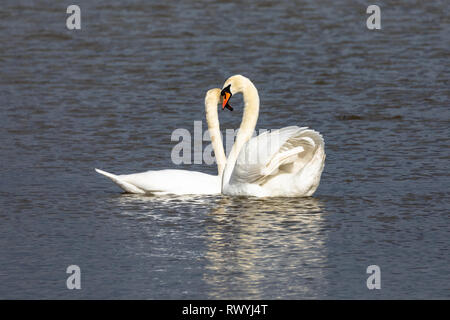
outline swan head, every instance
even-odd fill
[[[237,93],[243,92],[246,87],[247,87],[249,83],[251,84],[250,80],[247,78],[241,75],[234,75],[227,79],[223,86],[223,88],[221,92],[222,106],[222,110],[226,109],[225,108],[225,107],[231,111],[234,109],[230,106],[229,101],[231,97],[232,96]]]
[[[205,105],[215,105],[217,109],[217,104],[218,104],[221,98],[221,89],[217,88],[213,88],[213,89],[208,90],[205,97]]]
[[[231,111],[233,111],[233,109],[229,104],[228,102],[232,95],[231,90],[231,85],[229,85],[223,89],[222,90],[220,94],[221,95],[222,105],[222,110],[226,109],[225,108],[225,107]]]

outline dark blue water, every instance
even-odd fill
[[[382,30],[367,30],[366,25],[368,3],[361,1],[194,1],[172,2],[122,1],[78,1],[82,14],[81,30],[71,31],[66,28],[67,4],[51,1],[6,1],[1,2],[0,20],[0,298],[67,298],[213,299],[234,298],[265,299],[344,298],[450,298],[449,152],[449,56],[450,30],[448,1],[376,2],[381,8]],[[258,128],[272,129],[291,125],[308,126],[322,133],[326,143],[327,160],[319,188],[312,198],[286,199],[233,198],[222,196],[192,197],[122,195],[120,189],[92,170],[96,167],[118,173],[133,173],[152,169],[175,168],[216,173],[214,165],[173,165],[169,154],[176,143],[169,139],[175,128],[193,129],[194,121],[204,121],[203,98],[208,89],[221,86],[228,76],[239,73],[249,77],[260,91],[261,109]],[[242,103],[237,97],[234,112],[219,112],[222,128],[237,128],[242,114]],[[73,264],[81,266],[81,290],[66,289],[66,267]],[[368,290],[366,267],[377,264],[381,269],[381,290]]]

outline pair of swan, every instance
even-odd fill
[[[154,194],[217,194],[222,193],[227,195],[267,197],[278,197],[311,196],[318,187],[325,160],[324,143],[322,136],[316,131],[303,127],[292,126],[264,133],[252,138],[255,129],[259,113],[259,97],[257,89],[249,79],[240,75],[236,75],[229,78],[225,83],[222,89],[212,89],[207,92],[205,99],[206,118],[209,132],[218,167],[218,174],[214,175],[184,170],[163,170],[124,175],[115,175],[95,168],[98,173],[105,175],[127,192],[141,194],[149,193]],[[221,137],[217,108],[218,103],[222,101],[222,108],[232,109],[229,103],[230,98],[237,93],[242,93],[244,100],[244,112],[241,124],[235,142],[227,159],[225,154]]]

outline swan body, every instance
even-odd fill
[[[178,195],[193,194],[217,194],[221,193],[221,177],[194,171],[170,169],[160,170],[153,170],[145,172],[132,174],[116,175],[98,169],[94,169],[99,173],[109,178],[126,192],[137,194],[144,194],[149,193],[157,195],[174,194]]]
[[[120,175],[116,175],[99,169],[95,169],[96,172],[109,178],[126,192],[137,194],[146,194],[148,193],[157,195],[172,194],[180,195],[193,194],[199,194],[204,195],[221,193],[221,186],[222,174],[225,167],[226,158],[221,137],[217,111],[217,107],[220,97],[220,89],[216,88],[208,91],[205,98],[206,118],[213,148],[218,166],[218,175],[212,175],[199,172],[184,170],[167,169],[163,170],[153,170],[139,173]]]
[[[265,132],[256,137],[252,137],[257,121],[259,110],[259,96],[256,88],[250,80],[240,75],[236,75],[229,78],[224,84],[224,88],[229,88],[231,95],[242,92],[244,96],[244,114],[235,143],[229,155],[223,175],[222,186],[222,193],[227,195],[267,197],[304,197],[311,196],[316,190],[319,185],[325,159],[324,140],[318,132],[304,127],[291,126],[269,132]],[[224,106],[228,103],[228,99],[223,102]]]

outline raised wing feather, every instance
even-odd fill
[[[318,132],[304,127],[291,126],[269,132],[265,132],[258,136],[249,140],[242,149],[239,155],[231,177],[231,183],[249,183],[262,185],[272,176],[282,172],[294,174],[300,171],[312,158],[315,152],[319,146],[323,145],[323,138]]]

